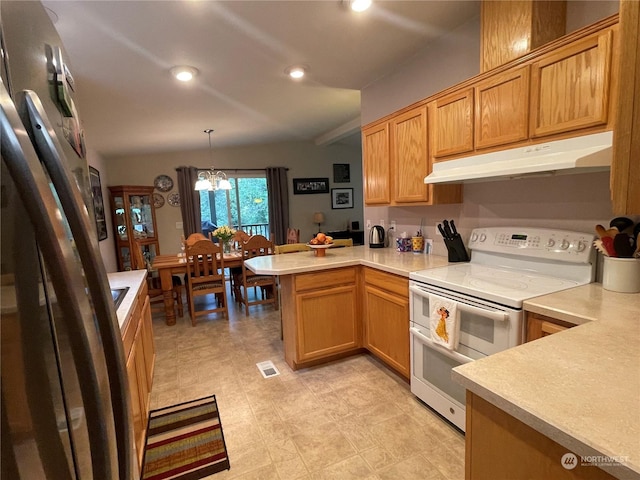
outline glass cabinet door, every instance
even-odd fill
[[[130,215],[133,231],[134,238],[154,238],[155,236],[151,203],[152,199],[150,195],[129,195]]]
[[[126,216],[124,202],[124,198],[121,196],[115,196],[114,199],[115,210],[114,215],[114,223],[116,231],[116,235],[118,235],[119,239],[125,241],[128,239],[128,235],[126,223]]]

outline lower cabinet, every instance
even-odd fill
[[[526,323],[527,334],[526,339],[527,342],[535,340],[556,333],[563,331],[574,326],[573,324],[532,312],[527,312]]]
[[[152,384],[155,358],[155,347],[153,337],[150,303],[146,288],[139,294],[132,311],[133,313],[129,321],[124,334],[125,353],[127,357],[126,367],[130,392],[134,435],[138,464],[141,468],[144,450],[150,404],[150,396]]]
[[[361,330],[359,318],[358,267],[348,267],[318,272],[281,276],[281,288],[283,324],[283,336],[285,344],[285,359],[290,366],[295,369],[335,357],[356,352],[361,348]]]
[[[364,322],[364,346],[372,353],[403,376],[408,379],[410,375],[409,301],[408,294],[408,279],[406,278],[364,267],[364,282],[363,314]]]
[[[561,463],[566,454],[571,453],[567,448],[561,445],[480,397],[467,391],[465,451],[465,480],[496,479],[552,479],[556,480],[569,479],[602,479],[606,480],[616,478],[596,467],[581,465],[578,454],[574,468],[569,468]]]

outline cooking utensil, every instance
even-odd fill
[[[603,236],[605,237],[601,237],[601,239],[603,246],[608,253],[608,256],[612,257],[616,257],[617,256],[616,251],[614,245],[614,240],[613,238],[608,236]]]
[[[458,235],[457,229],[455,225],[453,218],[450,222],[450,226],[454,235]]]
[[[613,243],[616,252],[618,257],[623,258],[630,258],[634,253],[634,249],[632,245],[632,241],[631,237],[624,233],[620,233],[615,236]]]
[[[630,219],[626,217],[616,217],[610,221],[609,227],[614,227],[618,229],[620,233],[632,226],[633,226],[633,221]]]
[[[609,255],[603,245],[602,240],[598,239],[595,239],[593,243],[594,247],[601,253],[606,256],[608,256]]]
[[[442,224],[438,224],[437,227],[444,239],[445,238],[446,240],[447,236],[443,228]]]
[[[599,224],[595,227],[597,235],[601,238],[601,239],[605,237],[609,237],[613,239],[618,233],[620,233],[618,229],[617,228],[613,228],[607,229],[603,226]]]

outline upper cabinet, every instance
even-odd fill
[[[394,169],[393,198],[396,203],[410,202],[425,202],[429,201],[428,192],[428,187],[423,180],[428,173],[427,154],[427,113],[424,105],[393,118],[390,123],[391,130],[391,158]]]
[[[493,0],[482,0],[481,8],[481,72],[485,72],[507,63],[524,55],[535,49],[560,37],[565,34],[566,12],[566,2],[558,0],[521,0],[515,1]]]
[[[475,147],[479,149],[512,143],[528,139],[529,109],[529,66],[523,66],[492,77],[478,83],[475,87]]]
[[[446,203],[460,203],[462,196],[462,187],[458,185],[446,185],[432,186],[424,184],[424,179],[431,171],[431,159],[428,148],[427,117],[427,107],[423,104],[393,116],[389,119],[362,129],[364,191],[365,205],[424,205]]]
[[[432,146],[432,154],[436,158],[473,151],[473,88],[468,88],[436,99],[429,103],[430,117],[430,126]]]
[[[362,148],[364,160],[363,170],[364,184],[364,197],[366,205],[385,204],[389,204],[391,197],[391,189],[390,178],[391,174],[390,165],[389,123],[385,122],[362,130]]]
[[[608,119],[612,62],[613,30],[609,29],[575,42],[542,56],[531,65],[532,84],[531,105],[531,137],[538,137],[607,124]]]

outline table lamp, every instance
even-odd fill
[[[315,212],[313,216],[313,222],[318,224],[318,234],[321,230],[321,224],[325,222],[324,214],[321,212]]]

